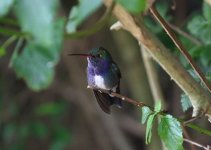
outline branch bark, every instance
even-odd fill
[[[153,57],[162,67],[178,85],[190,98],[194,109],[193,108],[193,116],[197,116],[198,114],[203,112],[204,113],[209,117],[209,121],[211,121],[211,97],[208,92],[201,87],[188,73],[181,64],[169,51],[144,25],[143,20],[138,20],[131,15],[126,11],[121,6],[117,4],[112,12],[121,23],[122,24],[122,28],[126,30],[132,34],[137,40],[138,42],[143,44],[144,46]],[[108,7],[112,4],[112,0],[104,0],[104,4]]]

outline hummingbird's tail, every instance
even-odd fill
[[[120,98],[112,97],[108,94],[107,93],[103,93],[97,90],[93,90],[95,96],[99,105],[104,112],[110,114],[110,106],[114,104],[119,108],[123,107],[122,106],[122,100]]]

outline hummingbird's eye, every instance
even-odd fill
[[[102,54],[97,54],[97,57],[102,57]]]

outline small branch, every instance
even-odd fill
[[[97,90],[101,92],[106,93],[115,97],[119,98],[123,101],[129,102],[130,103],[138,107],[141,107],[145,106],[149,108],[153,111],[154,111],[154,108],[148,105],[138,101],[132,99],[122,95],[115,92],[109,91],[111,90],[106,90],[98,88],[94,88],[89,86],[86,88]]]
[[[137,39],[138,43],[142,43],[144,47],[146,47],[147,50],[150,54],[158,63],[169,75],[176,83],[189,97],[193,106],[193,111],[192,115],[193,117],[198,115],[199,113],[204,112],[207,117],[208,115],[208,119],[211,123],[211,101],[210,103],[211,98],[210,94],[198,83],[192,77],[182,65],[166,47],[159,40],[152,32],[148,30],[144,24],[143,20],[144,19],[140,20],[134,17],[130,14],[121,6],[117,4],[116,4],[113,10],[113,13],[117,19],[121,22],[122,26],[122,28],[130,33]],[[108,7],[110,7],[113,1],[111,0],[104,0],[104,4]]]
[[[211,94],[211,85],[206,78],[203,73],[200,69],[196,64],[189,53],[187,51],[181,41],[177,39],[176,35],[174,33],[171,29],[170,27],[162,17],[157,10],[153,4],[149,9],[152,14],[156,20],[160,23],[163,28],[172,40],[177,47],[185,57],[186,59],[190,64],[194,70],[201,80],[205,85]]]
[[[165,109],[164,97],[162,93],[161,88],[159,81],[158,75],[155,68],[153,63],[151,57],[143,46],[141,46],[141,48],[142,56],[143,60],[147,75],[149,81],[150,87],[153,97],[153,98],[155,102],[157,101],[161,101],[162,107],[163,105]]]
[[[112,11],[114,7],[115,3],[113,3],[106,11],[100,20],[93,26],[91,28],[80,31],[77,31],[72,33],[66,34],[66,37],[69,38],[79,38],[89,36],[99,31],[104,27],[105,27],[106,24],[110,18],[110,17],[112,13]]]
[[[184,126],[182,126],[183,132],[183,139],[187,138],[190,139],[190,137],[187,131]],[[191,143],[190,148],[191,146],[191,150],[196,150],[196,149]]]
[[[192,141],[188,139],[184,138],[184,141],[191,144],[201,148],[205,150],[210,150],[208,145],[207,147],[206,147],[194,141]]]
[[[175,31],[188,39],[193,43],[197,45],[197,46],[201,46],[202,44],[202,42],[195,38],[194,38],[190,35],[176,26],[172,24],[168,23],[169,26]]]
[[[138,107],[142,107],[145,106],[149,108],[150,108],[151,111],[154,111],[154,108],[148,105],[141,102],[127,97],[122,95],[115,92],[109,91],[111,90],[106,90],[98,88],[94,88],[89,86],[87,86],[88,89],[92,89],[97,90],[100,92],[106,93],[118,98],[119,98],[123,101],[129,102],[130,103]],[[211,131],[204,129],[196,125],[191,123],[185,124],[182,123],[186,122],[180,119],[177,120],[180,121],[183,126],[186,126],[195,130],[206,135],[211,136]],[[161,111],[158,113],[161,115],[163,115],[167,114],[165,110]]]

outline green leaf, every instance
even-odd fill
[[[188,26],[187,27],[190,33],[194,35],[194,36],[198,38],[206,44],[210,44],[211,42],[211,22],[208,22],[203,16],[199,15],[195,15],[188,23]]]
[[[60,114],[64,111],[65,107],[66,106],[62,103],[50,102],[46,102],[44,103],[43,103],[35,109],[35,113],[40,116],[52,115],[56,115]]]
[[[148,118],[149,116],[152,112],[148,107],[144,106],[142,108],[142,116],[141,123],[144,124]]]
[[[203,15],[210,23],[211,21],[211,5],[209,4],[205,1],[204,0],[203,7]]]
[[[69,33],[75,32],[78,26],[89,16],[99,8],[102,4],[102,0],[79,0],[79,4],[78,5],[73,7],[70,12],[68,22],[66,27],[66,31]]]
[[[190,49],[190,53],[192,57],[198,61],[205,67],[209,67],[211,63],[211,56],[210,58],[211,54],[211,44],[206,44],[208,45],[197,46]],[[198,80],[200,81],[199,77],[197,80],[198,82]]]
[[[207,72],[206,74],[206,78],[210,83],[211,81],[211,72]]]
[[[152,132],[153,122],[155,117],[157,113],[155,113],[153,114],[148,117],[146,131],[146,136],[145,140],[146,144],[149,144],[151,142]]]
[[[13,59],[12,66],[16,72],[17,75],[25,79],[29,87],[34,90],[37,91],[44,88],[47,88],[52,81],[54,75],[54,71],[51,65],[50,66],[51,60],[47,57],[46,57],[44,53],[45,53],[46,49],[42,49],[39,47],[31,43],[29,43],[24,49],[22,53]]]
[[[16,0],[0,0],[0,17],[4,16],[9,12],[11,7],[15,1]]]
[[[181,94],[181,103],[183,112],[187,111],[190,107],[192,107],[191,101],[190,101],[189,97],[185,94]]]
[[[58,4],[58,0],[37,0],[33,1],[33,5],[29,0],[18,0],[15,6],[15,14],[19,21],[21,26],[21,29],[29,34],[28,42],[21,53],[18,55],[16,50],[13,55],[11,60],[11,64],[18,76],[26,80],[27,85],[32,89],[36,91],[47,88],[53,80],[54,72],[54,68],[57,63],[59,59],[59,55],[63,39],[63,34],[64,20],[60,19],[61,20],[55,20],[56,11]]]
[[[182,143],[183,145],[183,140],[182,129],[180,123],[174,118],[170,115],[166,115],[166,116],[161,117],[160,124],[159,122],[158,129],[158,133],[160,137],[164,142],[166,147],[170,150],[182,150],[184,149]]]
[[[53,31],[54,36],[55,34],[54,43],[47,48],[48,47],[43,47],[38,45],[33,42],[29,42],[24,48],[22,52],[19,54],[15,53],[11,60],[11,64],[15,71],[18,76],[26,80],[27,85],[32,89],[36,91],[47,88],[49,86],[53,79],[54,75],[54,68],[57,63],[59,59],[59,55],[63,39],[63,26],[64,22],[63,20],[59,20],[54,24],[55,28],[54,33]]]
[[[17,17],[20,23],[21,27],[23,31],[30,34],[34,40],[34,42],[44,47],[48,47],[54,43],[54,38],[55,38],[53,34],[54,28],[54,20],[56,9],[58,4],[58,0],[34,0],[32,5],[32,2],[28,0],[18,0],[15,7],[15,14]]]
[[[201,63],[205,66],[209,67],[211,63],[211,56],[210,58],[211,54],[211,44],[203,46],[201,50],[202,50],[201,53],[201,58],[200,56]]]
[[[146,4],[146,0],[115,0],[127,10],[132,13],[135,13],[136,14],[141,12],[145,10]]]

